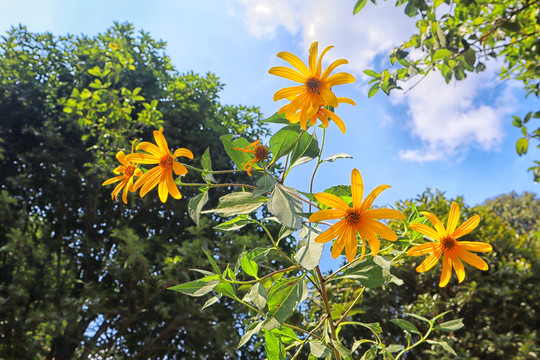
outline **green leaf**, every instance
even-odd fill
[[[268,360],[285,360],[285,351],[283,345],[278,337],[271,331],[265,330],[265,347],[266,355]]]
[[[380,87],[380,82],[377,82],[369,89],[368,94],[368,98],[369,98],[373,96],[379,91]]]
[[[263,322],[262,321],[258,321],[249,325],[247,329],[241,338],[238,345],[237,344],[237,349],[238,349],[247,343],[253,335],[257,334],[260,330],[262,326]]]
[[[220,300],[222,296],[221,294],[218,294],[207,300],[201,309],[202,310],[203,310],[208,307],[216,303]]]
[[[528,150],[529,139],[525,138],[520,138],[516,143],[516,150],[519,156],[526,154]]]
[[[339,154],[335,154],[321,161],[324,162],[333,162],[338,159],[346,159],[350,158],[350,159],[354,158],[352,156],[345,153],[337,153]]]
[[[215,209],[203,211],[203,213],[211,213],[213,212],[225,217],[236,215],[246,215],[255,211],[267,200],[261,197],[254,199],[251,192],[236,192],[234,193],[228,194],[220,198],[219,201],[218,207]]]
[[[415,325],[406,320],[402,319],[391,319],[390,321],[404,330],[408,331],[408,332],[417,334],[421,335],[420,331],[419,331]]]
[[[455,356],[457,356],[456,352],[453,349],[449,344],[443,341],[441,341],[427,340],[428,343],[433,345],[437,345],[441,346],[444,350]]]
[[[253,303],[258,308],[261,310],[266,306],[267,300],[267,291],[265,287],[259,283],[255,283],[246,294],[243,299],[244,301]]]
[[[472,67],[475,64],[476,60],[476,52],[471,48],[470,48],[464,53],[464,57],[467,64]]]
[[[279,114],[277,113],[276,113],[269,118],[266,119],[262,122],[273,123],[286,124],[290,124],[289,120],[286,119],[285,112]]]
[[[351,353],[349,349],[348,349],[344,346],[338,341],[332,339],[332,344],[334,347],[344,359],[351,355]]]
[[[271,319],[275,320],[280,324],[286,321],[292,314],[297,305],[304,300],[308,293],[307,286],[303,276],[296,278],[283,278],[274,284],[270,290],[267,303],[268,307],[267,321]]]
[[[101,71],[99,67],[97,66],[93,67],[93,68],[88,70],[88,74],[89,72],[91,75],[100,77],[101,75]]]
[[[310,161],[319,155],[320,150],[318,146],[318,142],[314,131],[312,135],[311,135],[305,131],[300,140],[294,147],[292,152],[290,156],[290,160],[291,168],[295,167]]]
[[[367,69],[369,70],[364,70],[363,72],[367,75],[375,78],[379,78],[380,76],[377,72]]]
[[[224,135],[220,137],[221,140],[227,153],[238,169],[243,169],[244,164],[251,160],[252,158],[249,153],[234,149],[234,147],[241,148],[245,148],[251,143],[247,140],[243,138],[239,138],[233,141],[232,140],[232,134],[227,134],[229,135]]]
[[[372,258],[368,258],[366,257],[355,265],[351,266],[344,271],[341,275],[335,276],[330,280],[333,281],[340,279],[346,279],[353,280],[358,282],[362,285],[368,288],[376,288],[384,285],[387,281],[383,275],[383,269],[378,265],[374,262]]]
[[[249,275],[258,279],[257,272],[258,274],[258,266],[256,262],[251,259],[252,255],[250,253],[246,253],[242,259],[241,262],[241,266],[245,273]]]
[[[424,322],[426,322],[430,324],[433,322],[422,316],[412,313],[405,313],[406,316],[410,316],[415,318]]]
[[[199,226],[200,216],[202,209],[207,202],[208,200],[208,191],[207,189],[202,191],[202,193],[195,196],[189,201],[188,208],[188,212],[193,221]]]
[[[241,228],[250,223],[253,223],[254,221],[246,216],[247,215],[240,215],[226,222],[220,224],[214,227],[214,229],[217,229],[223,231],[232,231],[237,230]]]
[[[377,353],[377,345],[373,345],[368,351],[366,351],[360,360],[372,360],[376,359]]]
[[[308,270],[312,270],[319,264],[324,246],[324,244],[315,242],[315,238],[323,231],[319,229],[314,227],[304,225],[299,235],[299,236],[303,241],[297,252],[294,256],[294,259],[303,267]]]
[[[433,61],[437,61],[444,58],[451,56],[453,54],[452,51],[451,51],[447,49],[439,49],[434,53],[433,57]]]
[[[271,196],[268,201],[268,209],[281,223],[281,224],[293,229],[300,229],[302,225],[302,218],[296,213],[301,213],[303,208],[302,206],[302,202],[299,198],[300,196],[296,190],[283,185],[277,184],[274,189]]]
[[[293,149],[291,147],[298,138],[302,132],[302,130],[298,124],[293,124],[284,127],[278,131],[273,135],[269,141],[269,149],[275,158],[281,157],[285,155]]]
[[[534,113],[530,112],[529,113],[528,112],[524,118],[523,122],[526,123],[529,121],[533,114]]]
[[[328,356],[331,352],[331,350],[325,345],[320,341],[316,340],[314,340],[309,342],[310,346],[310,354],[317,358],[322,358]]]
[[[516,127],[521,128],[522,124],[522,122],[520,118],[516,116],[513,116],[513,125]]]
[[[221,282],[216,279],[207,281],[202,279],[200,280],[193,281],[181,284],[168,288],[170,290],[177,291],[191,296],[196,297],[202,296],[210,292]]]
[[[215,291],[226,296],[238,301],[240,301],[240,300],[236,295],[234,289],[230,283],[226,282],[222,282],[215,287]]]
[[[436,330],[440,330],[449,332],[454,331],[461,329],[464,325],[463,323],[463,319],[461,318],[462,319],[458,319],[445,322],[440,324],[435,327]]]
[[[385,348],[387,352],[392,353],[400,352],[400,351],[404,349],[405,348],[401,345],[395,344],[391,344]]]
[[[253,192],[253,197],[256,198],[259,196],[265,195],[267,193],[272,191],[274,187],[276,182],[274,178],[274,177],[269,174],[263,174],[263,176],[258,179],[256,183],[257,188]]]
[[[354,7],[353,11],[353,15],[358,13],[365,5],[367,1],[368,0],[358,0]]]
[[[350,325],[362,326],[370,330],[372,333],[377,334],[382,333],[382,329],[379,323],[366,323],[355,321],[347,321],[341,323],[341,326]]]
[[[220,271],[219,267],[215,261],[213,257],[208,250],[203,247],[202,249],[205,254],[207,257],[212,267],[217,274],[221,275],[221,271]]]

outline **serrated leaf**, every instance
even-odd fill
[[[375,78],[376,78],[380,77],[378,73],[372,70],[368,70],[370,69],[362,71],[367,75]]]
[[[337,153],[339,154],[335,154],[321,161],[324,162],[333,162],[338,159],[345,159],[350,158],[350,159],[354,158],[352,156],[345,153]]]
[[[254,199],[251,192],[236,192],[220,197],[218,207],[215,209],[203,211],[202,213],[210,213],[214,212],[224,217],[236,215],[246,215],[257,210],[265,201],[266,199],[261,197]]]
[[[307,286],[303,276],[296,278],[283,278],[274,284],[269,293],[267,302],[268,308],[268,312],[267,319],[275,319],[280,325],[291,316],[293,311],[300,302],[304,300],[308,293]]]
[[[342,279],[346,279],[353,280],[358,282],[362,285],[368,288],[376,288],[381,286],[392,280],[383,274],[383,269],[378,265],[374,263],[372,258],[365,258],[359,262],[355,265],[351,266],[345,270],[342,274],[331,278],[331,281]]]
[[[402,319],[391,319],[390,321],[404,330],[408,331],[408,332],[417,334],[421,335],[421,334],[415,325],[406,320]]]
[[[433,322],[424,317],[413,313],[405,313],[406,316],[410,316],[422,321],[429,323],[431,323]]]
[[[202,193],[195,196],[189,201],[188,206],[188,212],[193,221],[195,222],[198,227],[199,225],[200,219],[200,215],[202,211],[202,209],[207,202],[208,200],[208,192],[207,190],[202,192]]]
[[[278,219],[281,224],[293,229],[300,229],[302,225],[302,218],[296,213],[301,213],[303,208],[300,196],[296,190],[283,185],[277,184],[274,189],[271,196],[268,201],[268,210]]]
[[[307,226],[303,226],[302,230],[299,235],[300,238],[304,240],[303,245],[299,247],[298,252],[294,255],[294,259],[303,267],[308,270],[312,270],[319,264],[324,246],[324,244],[315,242],[315,238],[323,231],[315,227]]]
[[[261,328],[263,323],[262,321],[258,321],[253,323],[249,325],[246,331],[241,338],[238,345],[237,344],[237,349],[238,349],[244,345],[249,341],[251,337],[259,332]]]

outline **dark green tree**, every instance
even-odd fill
[[[188,214],[188,200],[197,193],[186,186],[180,188],[183,199],[160,203],[155,189],[141,200],[136,193],[129,193],[128,206],[110,199],[113,186],[101,187],[103,181],[113,176],[112,170],[118,165],[114,155],[121,150],[129,154],[133,139],[151,141],[151,131],[163,126],[170,148],[189,148],[196,156],[191,164],[198,165],[205,148],[210,148],[215,168],[231,168],[232,164],[224,154],[219,136],[230,133],[254,139],[266,135],[257,108],[221,105],[218,96],[224,85],[212,73],[202,76],[189,72],[182,74],[175,70],[165,52],[165,42],[153,40],[146,32],[136,33],[130,24],[115,24],[112,28],[94,37],[30,33],[25,27],[12,28],[0,41],[0,297],[0,357],[7,359],[36,358],[54,359],[89,358],[237,358],[238,328],[243,319],[235,305],[224,299],[210,312],[199,311],[204,303],[167,290],[170,286],[197,278],[190,268],[201,268],[207,261],[201,258],[201,246],[221,255],[217,262],[233,263],[243,247],[253,248],[262,238],[256,228],[231,235],[214,231],[212,218],[201,219],[202,227],[196,227]],[[254,348],[244,347],[243,358],[259,358]],[[190,171],[182,181],[200,182],[199,174]],[[211,198],[218,199],[219,191],[212,189]],[[219,181],[228,182],[226,173]]]

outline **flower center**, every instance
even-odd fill
[[[161,158],[159,164],[162,168],[169,170],[172,168],[173,163],[173,159],[170,155],[166,155],[162,157]]]
[[[444,251],[451,251],[454,247],[456,243],[456,242],[453,237],[448,236],[441,239],[440,243],[443,248]]]
[[[360,222],[361,214],[359,210],[360,209],[351,208],[347,210],[344,218],[347,222],[350,225],[354,225],[359,223]]]
[[[135,170],[135,166],[131,165],[128,165],[124,170],[124,175],[129,178],[129,177],[133,176]]]
[[[262,145],[257,145],[254,149],[254,154],[258,162],[259,161],[264,160],[268,155],[269,151],[267,147]]]
[[[321,87],[321,83],[320,80],[314,77],[310,77],[306,82],[305,84],[307,88],[308,93],[319,93]]]

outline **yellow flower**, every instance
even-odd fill
[[[130,191],[134,192],[133,186],[134,176],[138,177],[142,175],[142,171],[135,166],[137,165],[127,160],[126,161],[126,156],[122,150],[116,154],[116,157],[121,164],[117,168],[113,169],[115,174],[120,175],[109,179],[105,181],[102,185],[103,186],[120,181],[121,181],[115,188],[112,193],[112,198],[116,201],[119,193],[123,188],[122,201],[127,204],[127,193]]]
[[[277,91],[274,95],[274,101],[285,99],[293,99],[291,103],[287,106],[286,115],[287,119],[291,119],[296,112],[300,110],[300,124],[306,124],[308,119],[312,118],[319,110],[320,106],[324,103],[334,107],[338,106],[338,99],[330,88],[337,85],[355,82],[354,76],[344,72],[335,74],[330,76],[330,73],[337,67],[344,64],[348,64],[348,60],[340,59],[335,61],[322,72],[322,58],[333,46],[326,47],[317,62],[318,42],[313,42],[310,47],[309,64],[309,68],[296,56],[288,52],[281,52],[276,55],[292,65],[296,70],[282,66],[274,67],[269,70],[270,74],[280,76],[300,83],[303,85],[292,87],[288,87]]]
[[[319,243],[324,243],[337,238],[332,249],[332,257],[337,258],[345,248],[348,262],[353,261],[356,255],[358,245],[357,232],[362,238],[362,247],[361,260],[365,254],[365,241],[369,243],[373,255],[378,254],[380,246],[377,235],[391,241],[397,240],[397,234],[386,225],[375,220],[378,219],[404,219],[404,215],[399,211],[391,209],[369,209],[377,196],[384,190],[390,187],[389,185],[381,185],[374,189],[362,203],[363,193],[363,181],[358,169],[353,169],[351,177],[351,186],[353,206],[351,207],[342,199],[334,195],[326,193],[315,193],[316,200],[332,209],[321,210],[311,215],[308,221],[315,222],[325,220],[342,219],[318,236],[315,241]]]
[[[173,179],[172,174],[173,170],[176,175],[183,175],[187,173],[187,169],[183,165],[173,160],[177,157],[182,156],[193,159],[193,155],[190,150],[183,148],[178,149],[172,154],[163,135],[163,127],[153,133],[157,146],[148,142],[142,142],[137,146],[137,150],[143,150],[149,154],[131,154],[127,156],[128,160],[142,164],[159,164],[142,175],[134,185],[134,191],[141,187],[140,194],[141,198],[145,195],[158,184],[158,192],[160,200],[165,203],[169,194],[176,199],[180,199],[181,195]]]
[[[264,145],[259,145],[260,139],[248,145],[246,148],[241,148],[233,147],[233,149],[251,153],[255,155],[255,158],[249,161],[244,165],[244,169],[250,177],[251,175],[251,169],[255,163],[266,159],[270,150]]]
[[[415,246],[408,251],[408,255],[415,256],[430,254],[415,270],[419,272],[425,272],[432,268],[438,261],[441,255],[443,256],[443,266],[439,286],[443,287],[447,285],[451,277],[452,267],[454,268],[460,284],[465,279],[465,271],[461,260],[481,270],[488,270],[488,266],[486,262],[469,251],[484,252],[492,251],[492,245],[483,242],[457,241],[456,239],[467,234],[476,228],[480,220],[480,216],[476,215],[466,221],[456,229],[460,214],[459,206],[456,202],[452,202],[447,225],[445,229],[441,221],[434,215],[428,212],[421,212],[433,225],[435,229],[422,224],[410,224],[409,228],[418,232],[437,241]]]
[[[290,123],[296,123],[300,122],[302,129],[306,130],[308,125],[311,126],[316,124],[318,118],[322,123],[324,128],[328,127],[329,122],[328,119],[329,118],[334,121],[341,131],[344,133],[347,131],[345,125],[339,116],[330,110],[324,107],[329,105],[324,103],[319,106],[318,111],[310,118],[305,118],[301,119],[301,112],[297,112],[289,119]],[[338,103],[347,103],[352,105],[356,105],[354,101],[348,98],[342,97],[338,97]],[[287,104],[281,108],[277,113],[280,114],[286,112],[288,107],[291,104]]]

